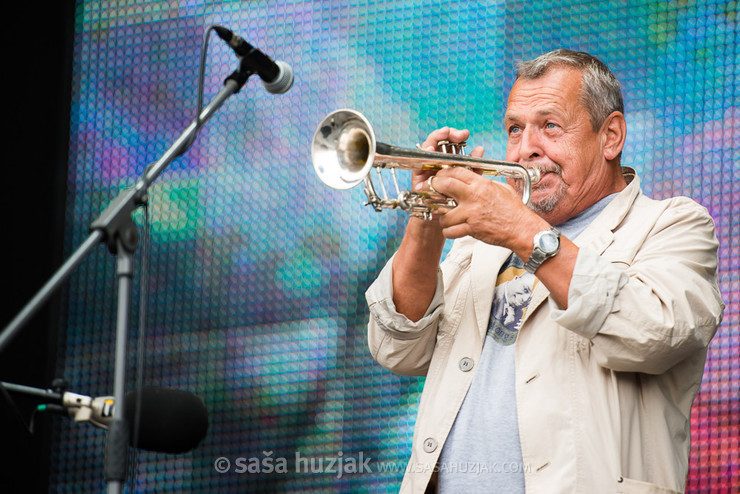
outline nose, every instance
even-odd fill
[[[531,125],[526,125],[521,131],[520,137],[517,144],[518,157],[518,161],[530,161],[543,156],[544,152],[542,146],[542,141],[541,136],[537,128]]]

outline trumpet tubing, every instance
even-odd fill
[[[395,169],[421,170],[437,170],[450,166],[463,166],[478,170],[485,175],[519,179],[522,183],[522,200],[527,205],[531,192],[531,186],[539,180],[539,173],[535,170],[527,169],[517,163],[479,158],[460,154],[452,154],[397,147],[376,141],[372,126],[361,113],[350,109],[341,109],[328,114],[319,125],[314,135],[311,149],[314,168],[320,180],[330,187],[341,190],[349,189],[363,182],[368,200],[365,205],[372,205],[377,212],[386,209],[400,209],[426,219],[431,219],[433,212],[440,207],[455,207],[455,202],[452,198],[431,192],[414,192],[400,189],[395,174]],[[396,198],[389,198],[381,172],[382,168],[389,168],[395,186]],[[378,194],[370,176],[372,168],[376,169],[383,195]],[[452,145],[456,153],[461,150]]]

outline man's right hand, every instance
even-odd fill
[[[393,263],[393,299],[397,311],[415,322],[423,316],[432,300],[436,289],[437,273],[445,239],[440,225],[436,218],[429,221],[411,217],[407,226],[406,232]],[[444,127],[431,132],[420,148],[427,151],[437,151],[439,142],[446,141],[457,143],[466,141],[470,131]],[[414,191],[429,190],[428,180],[436,171],[415,170],[412,175],[412,186]],[[470,155],[481,157],[484,151],[482,147],[476,147]]]

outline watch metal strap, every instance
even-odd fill
[[[538,232],[533,241],[534,245],[532,253],[524,266],[526,271],[534,274],[535,272],[545,260],[557,254],[560,249],[559,245],[557,249],[553,252],[549,253],[544,252],[538,245],[538,241],[541,236],[549,232],[551,232],[557,236],[559,244],[560,232],[552,226],[549,229]]]

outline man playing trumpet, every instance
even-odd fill
[[[691,405],[701,381],[708,344],[720,323],[723,307],[716,281],[717,245],[713,222],[705,209],[686,197],[656,201],[643,196],[636,172],[619,164],[627,130],[619,81],[601,61],[585,53],[557,50],[520,64],[503,121],[508,135],[506,160],[539,170],[542,179],[532,188],[529,207],[523,204],[514,179],[508,185],[491,181],[464,167],[449,167],[436,172],[414,171],[413,189],[434,191],[455,199],[455,208],[440,208],[432,221],[410,218],[401,246],[366,293],[370,309],[369,344],[372,355],[382,366],[400,374],[426,376],[403,492],[588,492],[679,492],[684,489],[688,466]],[[434,151],[439,141],[460,142],[468,138],[468,131],[444,128],[432,132],[421,147]],[[446,238],[457,239],[441,266],[440,259]],[[483,149],[476,147],[470,155],[482,157]]]

